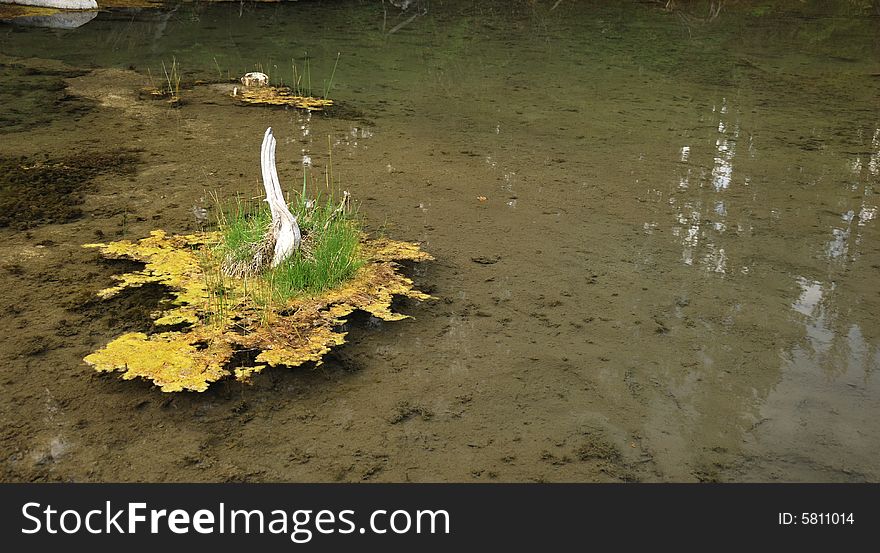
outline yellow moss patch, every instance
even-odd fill
[[[242,367],[234,369],[234,374],[236,379],[243,382],[249,382],[252,375],[261,372],[267,365],[256,365],[251,367]]]
[[[199,322],[206,299],[209,295],[207,287],[208,283],[201,266],[203,261],[196,252],[208,242],[216,242],[218,234],[209,234],[168,237],[164,231],[158,230],[152,232],[149,237],[136,242],[125,240],[108,244],[86,244],[85,247],[99,247],[107,258],[127,258],[145,262],[147,266],[141,271],[114,276],[120,284],[98,292],[99,297],[106,299],[114,296],[125,289],[141,286],[149,283],[156,283],[168,286],[174,299],[174,307],[161,312],[157,317],[157,324],[172,325],[184,322],[193,323]]]
[[[396,241],[386,238],[378,238],[371,240],[364,240],[362,245],[371,259],[379,261],[426,261],[434,259],[431,255],[421,250],[418,244],[406,242]]]
[[[100,371],[124,370],[123,379],[139,377],[149,378],[165,392],[172,392],[186,390],[205,391],[210,383],[225,377],[229,373],[224,367],[233,354],[230,344],[220,341],[207,343],[202,340],[218,338],[214,336],[201,336],[199,332],[187,333],[169,332],[148,336],[142,333],[130,333],[120,336],[103,349],[86,357],[85,361]]]
[[[168,288],[171,297],[153,316],[157,326],[186,325],[182,330],[162,332],[151,335],[140,333],[123,334],[84,360],[101,372],[121,371],[125,379],[140,377],[151,380],[167,392],[187,390],[205,391],[210,383],[231,376],[244,382],[267,366],[298,366],[308,362],[320,363],[323,356],[333,347],[344,343],[346,333],[338,330],[344,318],[357,309],[366,311],[381,319],[391,321],[407,317],[390,309],[394,295],[424,300],[431,297],[414,289],[412,281],[398,272],[400,260],[423,261],[433,259],[415,244],[384,239],[362,238],[361,246],[366,261],[351,280],[343,285],[312,297],[293,298],[282,305],[263,305],[256,300],[259,283],[222,276],[211,256],[211,246],[219,240],[219,234],[211,233],[183,236],[169,236],[162,231],[153,231],[150,236],[136,242],[125,240],[108,244],[89,244],[85,247],[99,248],[105,257],[132,259],[146,264],[141,270],[116,276],[117,284],[97,293],[100,298],[111,298],[129,288],[155,282]],[[236,352],[246,352],[253,362],[232,363]]]
[[[334,101],[327,99],[296,95],[292,90],[286,87],[265,86],[261,87],[250,87],[239,89],[235,98],[245,103],[254,104],[284,106],[288,106],[311,111],[320,111],[333,105]]]

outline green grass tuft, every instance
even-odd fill
[[[302,235],[302,244],[294,254],[278,267],[263,266],[253,275],[267,285],[272,302],[283,302],[293,297],[313,295],[338,286],[354,276],[364,262],[359,255],[361,225],[356,213],[348,205],[331,196],[322,197],[309,201],[304,194],[298,194],[290,209],[297,219]],[[251,261],[263,242],[271,222],[270,210],[265,202],[239,198],[223,212],[219,222],[222,239],[218,247],[219,258],[245,264]],[[271,260],[271,250],[266,257]]]
[[[271,224],[271,216],[267,203],[254,200],[247,200],[237,197],[235,201],[224,210],[222,210],[218,226],[222,233],[222,241],[219,248],[222,254],[221,259],[228,259],[234,262],[247,263],[253,259],[254,247],[262,241]]]

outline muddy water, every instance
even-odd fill
[[[880,477],[880,324],[879,254],[876,188],[880,182],[880,50],[877,10],[854,2],[734,4],[590,2],[450,2],[413,3],[405,12],[386,2],[184,5],[163,10],[106,12],[74,31],[0,25],[1,156],[48,162],[70,155],[135,152],[132,171],[97,174],[75,194],[81,216],[70,222],[23,221],[0,228],[2,479],[6,480],[283,481],[877,481]],[[155,227],[174,232],[198,230],[192,206],[213,207],[212,195],[259,194],[258,147],[265,126],[275,127],[282,184],[294,187],[307,161],[318,175],[327,167],[330,141],[334,178],[358,200],[369,227],[424,244],[438,261],[411,270],[416,283],[439,299],[433,303],[401,305],[412,320],[381,324],[360,318],[351,322],[350,341],[318,368],[266,371],[250,385],[223,383],[202,394],[163,394],[145,382],[94,375],[80,359],[126,330],[149,330],[148,316],[163,292],[148,288],[110,303],[93,299],[124,267],[102,261],[82,243],[144,236]],[[330,94],[346,107],[335,117],[237,106],[214,85],[183,91],[184,106],[176,109],[139,97],[137,90],[163,78],[162,64],[179,63],[183,80],[220,80],[259,68],[288,83],[290,58],[310,62],[313,89],[321,91],[341,51]]]

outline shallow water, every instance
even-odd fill
[[[387,2],[346,2],[169,6],[168,10],[103,12],[79,29],[66,30],[0,25],[0,156],[60,156],[134,149],[140,158],[134,175],[101,174],[83,191],[82,218],[64,224],[35,222],[0,228],[2,382],[3,480],[565,481],[877,481],[880,477],[880,348],[880,252],[875,189],[880,181],[880,15],[857,2],[686,3],[450,1],[413,3],[405,12]],[[268,125],[275,127],[282,184],[297,185],[306,158],[320,174],[332,143],[334,177],[357,199],[369,226],[399,239],[420,240],[438,261],[411,270],[416,283],[439,300],[400,307],[414,319],[394,323],[352,322],[351,340],[318,369],[267,370],[249,386],[222,382],[204,394],[163,394],[146,383],[93,375],[80,359],[124,330],[140,330],[162,291],[146,289],[113,304],[92,299],[121,269],[79,246],[99,239],[144,237],[153,227],[178,232],[197,229],[191,206],[213,207],[212,195],[259,194],[258,144]],[[346,108],[336,117],[236,105],[214,86],[184,90],[178,110],[138,96],[138,89],[165,78],[162,65],[178,64],[184,80],[224,80],[259,68],[289,83],[290,60],[309,61],[313,90],[321,91],[340,52],[330,94]]]

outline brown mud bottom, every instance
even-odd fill
[[[121,175],[131,175],[135,174],[138,157],[135,152],[124,150],[82,153],[58,158],[50,158],[48,154],[38,157],[0,157],[0,227],[11,226],[18,229],[24,229],[43,224],[71,222],[82,215],[81,206],[94,178],[102,174]]]
[[[453,293],[463,285],[457,265],[446,261],[408,270],[418,285],[442,298],[438,305],[394,304],[415,319],[388,325],[356,313],[342,327],[357,331],[318,368],[264,370],[248,384],[225,380],[203,393],[167,394],[143,380],[122,381],[115,375],[97,375],[81,359],[122,332],[153,332],[149,316],[166,296],[163,288],[146,286],[112,303],[95,300],[94,292],[112,284],[112,275],[140,266],[101,261],[97,252],[80,247],[103,237],[138,239],[158,227],[181,233],[199,231],[191,209],[194,204],[210,206],[210,191],[230,195],[259,187],[252,137],[271,123],[280,135],[293,136],[300,123],[294,113],[238,107],[206,87],[194,87],[190,102],[175,110],[136,97],[146,78],[129,71],[99,70],[68,80],[68,91],[88,99],[94,107],[75,117],[32,128],[4,146],[6,158],[33,157],[44,151],[82,153],[84,136],[91,152],[112,152],[122,144],[140,149],[137,171],[122,178],[113,172],[96,174],[83,190],[80,217],[63,221],[40,220],[28,229],[0,228],[0,311],[0,353],[7,362],[1,377],[7,392],[0,400],[4,421],[0,444],[7,453],[0,466],[2,481],[387,481],[538,480],[625,481],[657,478],[650,450],[593,408],[580,414],[578,428],[556,428],[554,403],[546,404],[530,427],[512,428],[507,419],[523,391],[544,389],[553,366],[521,373],[525,382],[494,381],[492,385],[434,351],[437,346],[462,332],[467,314],[483,310]],[[394,207],[415,200],[384,189],[388,176],[383,163],[375,173],[359,169],[356,185]],[[352,122],[336,118],[313,117],[313,133],[348,134]],[[396,234],[415,237],[423,221],[398,208]],[[433,362],[421,364],[401,351],[415,347]],[[478,291],[483,279],[466,284]],[[294,169],[279,166],[283,178]],[[385,217],[378,211],[374,229]],[[473,362],[486,362],[481,353]]]

